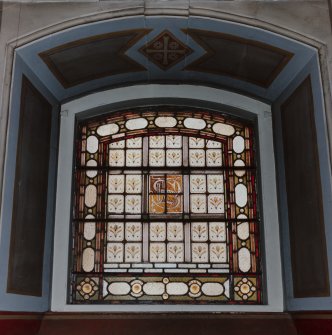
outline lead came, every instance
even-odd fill
[[[234,304],[261,303],[260,273],[257,266],[260,262],[256,252],[259,248],[256,233],[259,222],[255,198],[256,173],[252,145],[253,130],[236,119],[232,120],[223,114],[185,110],[175,111],[173,106],[164,111],[155,112],[150,107],[132,111],[114,112],[103,119],[84,120],[79,122],[78,134],[74,186],[73,251],[74,265],[71,279],[72,287],[70,302],[102,304],[115,303],[229,303]]]

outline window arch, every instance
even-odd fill
[[[262,304],[262,276],[259,252],[259,215],[256,190],[257,172],[253,123],[229,117],[212,111],[190,108],[153,107],[116,112],[102,117],[79,122],[77,130],[74,188],[74,206],[72,223],[73,241],[72,281],[70,303],[130,303],[141,302],[174,303],[209,303]]]

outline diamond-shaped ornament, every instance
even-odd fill
[[[172,67],[179,62],[183,60],[187,56],[193,52],[193,50],[187,46],[178,39],[171,33],[169,31],[165,30],[146,45],[142,47],[139,51],[160,68],[164,70],[167,70]]]

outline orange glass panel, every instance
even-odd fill
[[[182,213],[182,195],[174,194],[168,194],[167,197],[167,213]]]
[[[163,175],[150,175],[149,190],[150,193],[165,193],[165,176]]]
[[[167,175],[167,186],[166,184],[167,193],[181,193],[183,188],[183,184],[182,177],[181,175]]]
[[[165,195],[159,194],[154,194],[149,196],[149,212],[153,214],[158,214],[165,213]]]

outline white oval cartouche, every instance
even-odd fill
[[[236,204],[240,207],[244,207],[247,203],[247,187],[243,184],[237,184],[235,188],[235,200]]]
[[[82,266],[84,271],[87,272],[91,272],[94,268],[94,259],[95,253],[93,249],[91,248],[86,248],[83,250],[82,259]]]
[[[155,120],[156,127],[157,126],[162,128],[171,127],[175,127],[177,124],[177,120],[173,117],[157,117]]]
[[[128,130],[134,130],[141,129],[145,128],[148,124],[148,121],[144,118],[137,118],[129,120],[127,120],[125,125]]]
[[[97,152],[98,148],[98,146],[99,142],[97,137],[92,135],[87,138],[87,151],[92,154]]]
[[[88,185],[85,190],[85,194],[84,201],[86,206],[91,208],[92,207],[96,204],[97,198],[97,189],[95,185]]]
[[[248,249],[243,247],[238,252],[239,267],[242,272],[247,272],[250,270],[251,266],[250,253]]]
[[[119,127],[116,123],[112,123],[110,124],[106,124],[98,127],[97,130],[97,134],[101,136],[107,136],[115,134],[119,131]]]
[[[230,136],[234,134],[235,132],[235,128],[232,126],[227,124],[221,123],[216,123],[212,126],[212,130],[216,133],[225,136]]]
[[[238,154],[243,152],[245,146],[244,144],[244,140],[242,136],[236,136],[235,138],[234,136],[233,143],[233,148],[234,152],[238,153]]]
[[[193,118],[186,118],[183,123],[186,128],[194,129],[199,130],[201,130],[205,128],[206,127],[206,123],[203,119]]]

